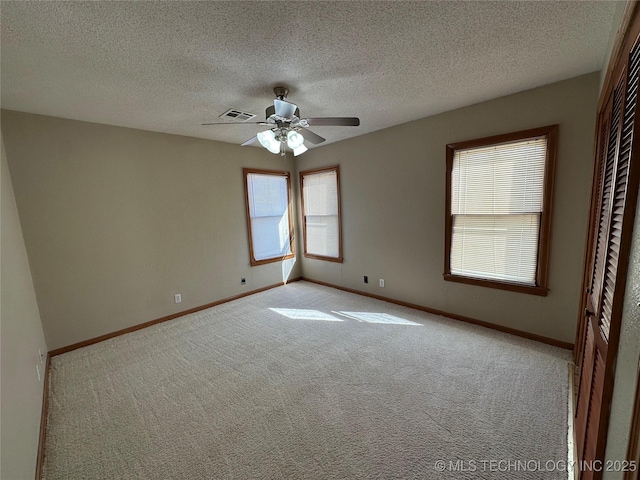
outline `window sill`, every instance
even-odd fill
[[[279,262],[285,260],[290,259],[295,257],[295,254],[292,253],[281,257],[276,257],[267,259],[257,260],[252,259],[250,262],[251,266],[257,266],[272,263]]]
[[[547,296],[549,289],[545,287],[520,284],[514,283],[468,277],[444,273],[444,281],[449,281],[486,287],[511,291],[540,296]]]
[[[341,257],[330,257],[312,254],[306,253],[305,251],[304,256],[305,258],[309,258],[314,259],[326,261],[337,263],[343,263],[343,258]]]

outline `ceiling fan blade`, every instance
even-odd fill
[[[262,122],[225,122],[205,123],[201,124],[202,126],[217,125],[240,125],[244,124],[257,125],[267,125],[267,126],[272,125],[266,122],[260,121]]]
[[[305,119],[308,125],[313,126],[359,126],[360,122],[359,118],[355,117],[322,117],[320,118],[309,118]]]
[[[253,137],[241,144],[241,146],[247,146],[252,144],[256,142],[257,140],[257,136],[255,136]]]
[[[315,144],[319,144],[325,141],[326,139],[322,137],[307,129],[304,129],[302,132],[304,138],[311,143]]]
[[[275,115],[289,119],[293,117],[297,108],[297,105],[283,100],[275,99],[274,100]]]
[[[209,125],[264,125],[271,126],[271,124],[266,122],[244,122],[240,123],[240,122],[236,123],[226,122],[217,122],[213,123],[201,123],[200,125],[206,126]]]

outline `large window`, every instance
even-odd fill
[[[445,252],[445,280],[462,282],[540,295],[547,295],[547,269],[549,246],[553,176],[557,133],[557,125],[514,133],[447,145],[447,198]]]
[[[262,170],[243,169],[245,181],[245,189],[251,265],[258,265],[273,262],[293,257],[293,227],[290,199],[290,176],[288,172],[282,172]]]
[[[339,170],[337,166],[300,172],[303,220],[304,252],[306,257],[338,262],[343,262],[342,253],[340,223]]]

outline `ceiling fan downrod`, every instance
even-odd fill
[[[275,95],[278,100],[280,100],[284,101],[286,98],[289,92],[289,90],[285,87],[280,86],[276,86],[273,90]]]

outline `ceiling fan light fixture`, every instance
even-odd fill
[[[287,134],[287,144],[290,148],[294,150],[304,144],[304,137],[299,133],[293,130],[290,130]]]
[[[275,133],[271,130],[266,130],[257,134],[258,141],[262,144],[261,145],[272,153],[276,154],[280,153],[280,143],[275,137]]]
[[[245,146],[258,142],[272,153],[285,156],[287,151],[293,151],[295,157],[307,151],[305,142],[315,145],[322,143],[327,139],[305,128],[311,126],[360,126],[360,120],[356,117],[330,117],[302,118],[297,105],[286,100],[289,91],[286,87],[276,86],[273,90],[276,97],[271,106],[267,107],[265,114],[266,118],[265,122],[244,122],[247,124],[268,126],[270,129],[259,133],[241,145]],[[255,115],[233,109],[224,114],[235,119],[243,115],[255,117]],[[210,125],[229,124],[230,122],[203,123],[202,125]],[[304,130],[304,136],[299,132]]]
[[[293,149],[294,156],[297,156],[307,151],[308,150],[306,146],[303,144],[302,144],[297,147]]]

